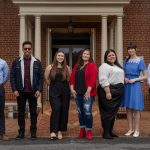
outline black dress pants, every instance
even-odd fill
[[[6,134],[5,133],[5,117],[4,113],[5,103],[5,92],[3,91],[5,91],[4,87],[0,87],[0,135]]]
[[[50,122],[50,132],[66,131],[67,130],[68,116],[69,107],[70,101],[70,94],[69,83],[67,82],[52,82],[50,88],[50,103],[52,111],[51,113]]]
[[[18,121],[19,129],[19,133],[24,135],[25,129],[25,115],[26,101],[28,100],[29,105],[30,117],[31,122],[30,129],[31,134],[36,134],[37,126],[36,127],[37,121],[37,98],[35,97],[35,93],[29,92],[19,92],[19,96],[17,97],[18,111]]]

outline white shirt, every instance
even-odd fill
[[[148,79],[148,84],[150,87],[150,62],[147,69]]]
[[[123,69],[119,68],[121,67],[115,66],[117,65],[112,66],[106,63],[103,63],[99,68],[99,83],[102,87],[109,86],[110,84],[114,84],[123,83],[124,85],[124,73]]]

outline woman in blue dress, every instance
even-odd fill
[[[128,124],[129,124],[129,131],[124,135],[129,136],[133,134],[134,137],[138,137],[139,135],[139,130],[140,114],[140,110],[141,112],[144,108],[144,101],[142,91],[141,81],[146,80],[147,76],[146,69],[145,65],[144,60],[136,55],[136,45],[130,43],[127,49],[129,56],[125,61],[124,63],[125,77],[125,92],[123,101],[122,106],[125,107],[126,107]],[[141,71],[143,75],[141,77]]]

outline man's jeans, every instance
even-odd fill
[[[6,134],[5,133],[5,117],[4,113],[5,101],[5,94],[4,90],[5,92],[4,88],[1,87],[0,90],[0,135]]]
[[[87,100],[85,99],[83,95],[77,95],[76,100],[77,107],[78,111],[78,115],[80,126],[80,128],[85,128],[87,130],[91,130],[92,128],[93,122],[92,109],[92,105],[95,97],[91,97]]]

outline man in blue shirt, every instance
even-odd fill
[[[9,71],[7,63],[2,59],[0,59],[0,140],[9,140],[9,139],[5,134],[5,117],[4,113],[5,103],[5,90],[4,86],[8,78]]]
[[[150,63],[149,63],[147,71],[148,76],[148,80],[149,90],[149,95],[150,93]]]

